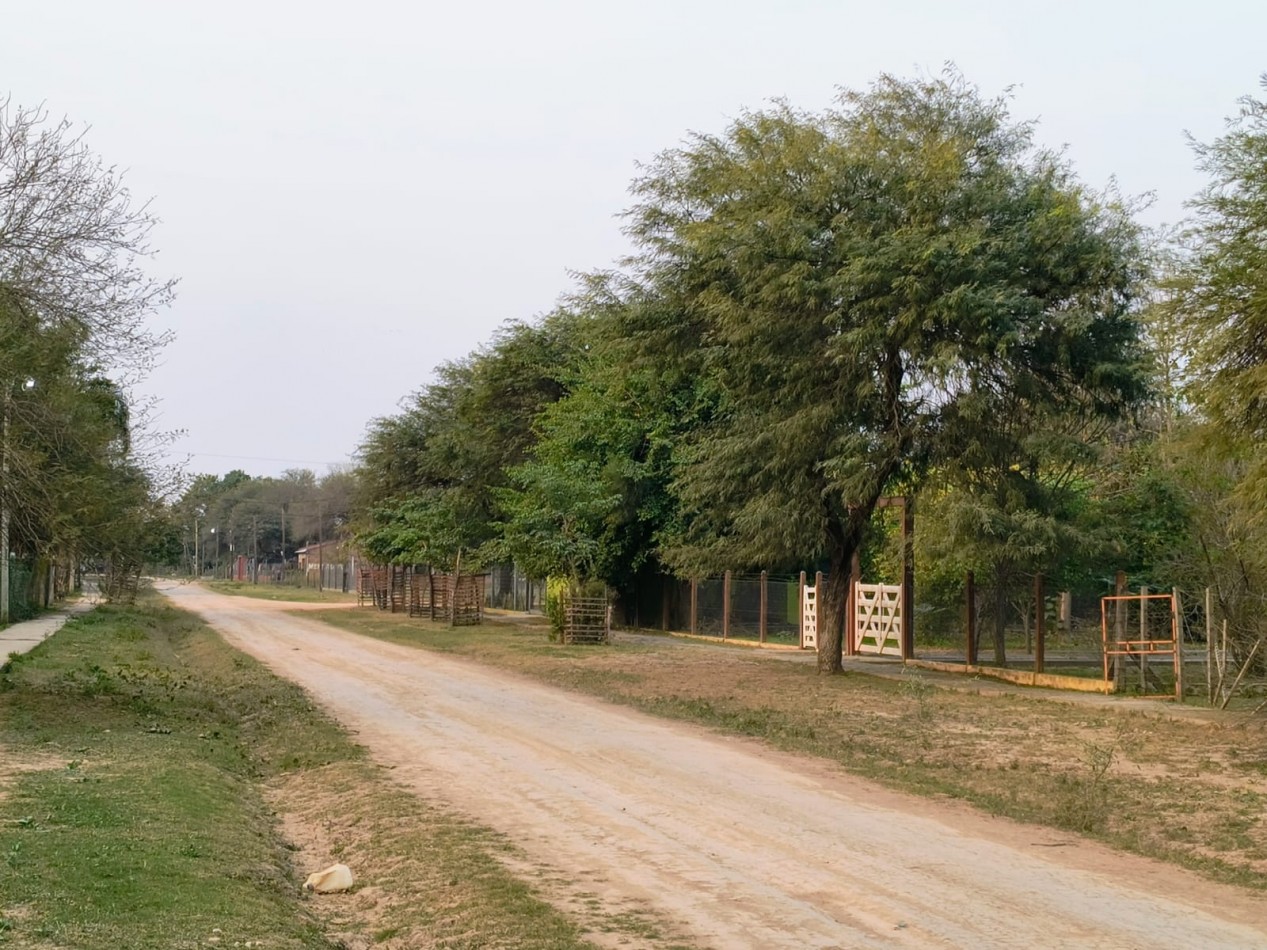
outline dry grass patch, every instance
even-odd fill
[[[1019,694],[992,688],[975,693],[936,674],[916,671],[895,679],[854,673],[824,678],[810,666],[765,653],[658,637],[619,638],[608,647],[562,647],[548,642],[541,628],[501,623],[457,630],[366,609],[325,613],[322,619],[356,632],[462,656],[614,702],[762,740],[778,748],[828,758],[848,770],[902,790],[963,800],[996,814],[1091,836],[1122,848],[1189,866],[1220,880],[1263,888],[1267,879],[1267,723],[1235,714],[1199,718],[1140,711],[1110,700],[1064,702],[1037,692]]]

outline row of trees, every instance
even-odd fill
[[[250,557],[262,564],[287,562],[303,545],[344,536],[353,497],[355,478],[350,471],[335,471],[319,477],[306,469],[287,470],[281,477],[253,477],[238,469],[223,476],[203,475],[194,478],[170,510],[177,544],[166,560],[171,566],[182,565],[198,575],[234,554]]]
[[[913,83],[886,76],[820,114],[783,105],[743,115],[721,135],[696,135],[644,168],[625,219],[636,251],[614,270],[584,277],[579,290],[539,322],[509,324],[484,348],[439,370],[398,415],[373,422],[363,445],[356,527],[363,546],[377,559],[445,565],[511,557],[533,573],[602,579],[627,594],[660,573],[700,576],[730,569],[824,565],[830,578],[820,639],[819,669],[839,670],[846,580],[853,557],[884,560],[876,503],[887,494],[914,495],[920,516],[920,589],[955,583],[968,568],[995,581],[1000,654],[1007,590],[1040,569],[1071,587],[1101,585],[1112,564],[1159,582],[1214,583],[1236,642],[1261,636],[1267,533],[1259,514],[1267,494],[1267,458],[1261,450],[1267,328],[1267,131],[1262,104],[1249,99],[1223,139],[1197,152],[1213,179],[1182,242],[1167,244],[1140,229],[1127,202],[1083,186],[1059,154],[1035,147],[1033,126],[1010,119],[1006,100],[988,100],[956,74]]]
[[[0,574],[8,587],[9,567],[18,562],[32,567],[30,584],[36,603],[47,599],[55,569],[94,560],[111,564],[119,574],[139,570],[143,558],[164,540],[165,511],[156,499],[155,470],[139,446],[138,408],[129,400],[129,386],[148,369],[164,339],[148,330],[147,317],[171,298],[173,282],[151,278],[143,269],[155,220],[146,206],[134,204],[117,171],[102,164],[66,121],[50,121],[44,111],[19,107],[0,101],[0,400],[2,404],[0,500]],[[0,599],[0,622],[9,618],[8,590]]]

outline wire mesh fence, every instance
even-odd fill
[[[11,622],[19,622],[34,617],[39,609],[38,602],[32,595],[31,590],[33,575],[33,569],[29,563],[14,558],[10,560],[9,575],[9,615]]]
[[[488,569],[488,581],[486,587],[486,607],[520,612],[543,613],[545,605],[545,580],[529,577],[513,564],[496,564]]]

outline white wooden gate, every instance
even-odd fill
[[[802,597],[801,608],[801,632],[800,645],[802,649],[817,649],[818,609],[817,588],[806,585],[801,588]]]
[[[870,584],[855,583],[854,588],[854,613],[853,632],[854,652],[902,656],[901,639],[903,621],[901,605],[902,587],[894,585]]]

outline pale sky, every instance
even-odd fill
[[[107,162],[125,168],[133,195],[150,198],[159,217],[153,273],[180,277],[177,300],[155,323],[177,335],[142,391],[161,399],[160,428],[186,430],[169,454],[197,473],[245,469],[258,476],[349,461],[370,418],[395,412],[401,399],[430,379],[432,367],[485,343],[500,322],[544,314],[572,284],[568,273],[605,267],[627,249],[618,218],[637,164],[680,142],[688,131],[719,132],[741,111],[781,97],[810,110],[827,106],[839,87],[863,88],[882,71],[905,77],[938,72],[948,60],[991,97],[1014,85],[1013,117],[1038,120],[1037,142],[1066,150],[1083,181],[1099,189],[1115,176],[1125,195],[1154,194],[1145,223],[1176,222],[1202,183],[1183,132],[1209,141],[1267,68],[1267,2],[908,1],[904,3],[720,0],[448,3],[123,0],[6,2],[0,45],[0,92],[90,128],[86,141]]]

